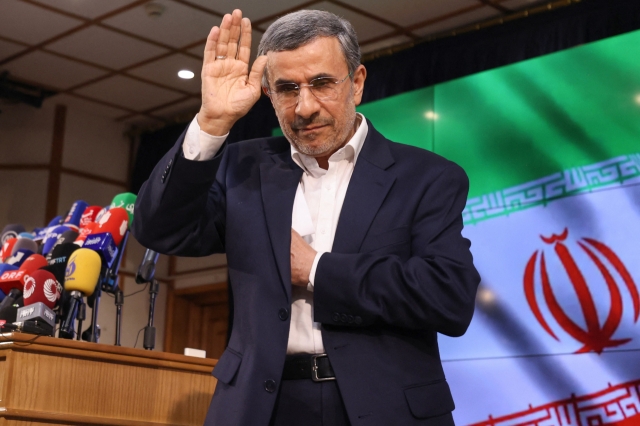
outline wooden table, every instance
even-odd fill
[[[0,426],[9,425],[104,425],[115,426],[202,425],[217,381],[211,374],[217,360],[194,358],[181,355],[17,333],[0,334]]]

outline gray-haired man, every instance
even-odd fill
[[[249,72],[251,25],[238,9],[212,29],[207,42],[202,73],[202,108],[184,135],[158,165],[137,198],[134,232],[141,244],[164,253],[197,256],[226,251],[234,302],[234,321],[229,344],[213,372],[219,381],[207,416],[206,425],[451,425],[454,405],[439,359],[436,333],[462,335],[471,320],[478,278],[469,250],[469,242],[461,237],[462,215],[469,183],[459,166],[429,152],[390,142],[354,109],[361,101],[365,77],[355,33],[348,22],[328,12],[302,11],[287,15],[272,24],[262,38],[257,59]],[[258,100],[261,90],[270,97],[285,138],[265,138],[228,145],[223,143],[230,128]]]

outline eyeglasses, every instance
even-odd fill
[[[274,99],[279,104],[287,108],[297,104],[302,87],[308,87],[311,93],[320,101],[331,101],[337,99],[339,94],[337,86],[347,80],[353,73],[349,73],[346,77],[340,80],[330,77],[321,77],[311,80],[308,84],[284,83],[275,85],[274,89],[265,88],[266,93]]]

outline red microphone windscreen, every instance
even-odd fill
[[[93,231],[92,234],[102,233],[106,232],[110,233],[115,243],[118,247],[128,228],[128,223],[129,217],[128,213],[124,208],[118,207],[112,208],[104,214],[98,223],[98,228]]]
[[[27,275],[25,274],[23,279],[24,283],[23,296],[25,306],[40,302],[53,309],[60,296],[61,289],[53,274],[44,270],[35,270]]]
[[[3,262],[12,255],[13,248],[16,243],[18,239],[16,238],[9,238],[4,242],[0,256],[1,257],[1,261]]]
[[[84,228],[88,223],[94,222],[97,215],[103,208],[100,206],[88,206],[82,214],[79,225],[80,228]]]
[[[27,258],[22,264],[19,269],[20,270],[30,272],[34,271],[48,265],[48,263],[44,256],[37,254],[33,254]]]
[[[77,237],[74,242],[75,243],[80,246],[82,246],[88,235],[89,235],[95,231],[98,227],[98,223],[94,222],[91,222],[87,224],[82,228],[80,228],[79,233]]]

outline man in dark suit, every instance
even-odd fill
[[[467,199],[468,179],[460,167],[432,153],[386,140],[355,108],[360,102],[366,76],[355,34],[349,22],[325,11],[301,11],[282,17],[269,27],[260,42],[259,55],[249,73],[251,26],[238,9],[211,30],[205,50],[201,110],[171,151],[165,155],[141,190],[137,200],[134,233],[141,244],[163,253],[192,256],[226,252],[234,302],[233,326],[229,344],[212,373],[219,381],[207,416],[206,425],[452,425],[453,401],[441,366],[436,335],[462,336],[471,321],[479,277],[473,265],[468,241],[461,236],[461,213]],[[285,137],[264,138],[227,145],[223,142],[230,128],[259,99],[261,89],[270,97]]]

